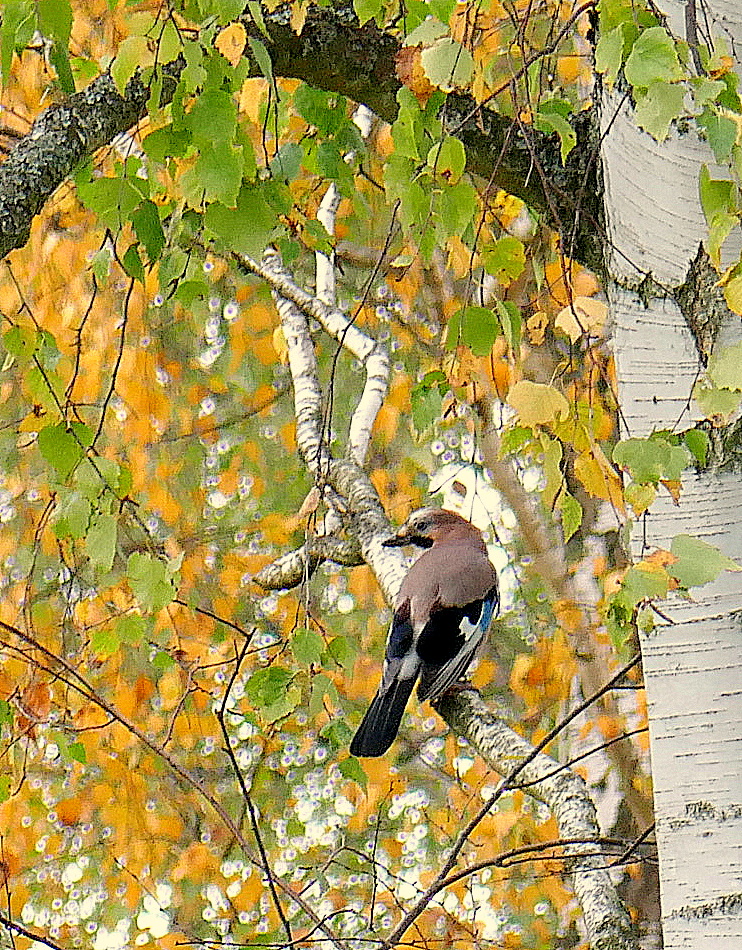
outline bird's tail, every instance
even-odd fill
[[[413,688],[416,676],[403,679],[399,678],[394,680],[386,690],[377,693],[367,711],[350,745],[351,754],[361,757],[376,757],[384,754],[388,749],[396,737],[406,705]]]

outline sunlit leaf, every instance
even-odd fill
[[[164,561],[147,553],[134,552],[128,557],[127,572],[127,578],[133,594],[145,609],[154,612],[160,610],[172,601],[175,595],[173,580],[167,565]]]
[[[742,570],[742,566],[705,541],[685,534],[678,534],[671,543],[671,551],[677,560],[669,568],[670,573],[685,587],[701,586],[714,580],[724,571],[738,572]]]
[[[569,413],[569,404],[563,394],[555,387],[522,379],[510,388],[507,399],[508,404],[514,408],[522,425],[527,426],[541,425],[560,420]]]

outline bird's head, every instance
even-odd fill
[[[448,540],[455,541],[475,539],[481,543],[481,534],[479,530],[459,515],[448,510],[430,507],[426,507],[413,512],[395,534],[382,543],[385,547],[400,547],[411,543],[424,548],[432,547],[435,542]]]

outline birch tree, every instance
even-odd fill
[[[123,9],[21,1],[4,6],[0,48],[9,154],[0,168],[0,244],[9,269],[3,286],[6,514],[20,529],[6,559],[1,723],[16,779],[1,787],[14,840],[49,855],[23,791],[30,777],[43,787],[53,829],[68,851],[66,892],[81,875],[79,825],[125,827],[115,812],[116,761],[126,754],[130,800],[139,795],[153,835],[182,849],[175,866],[149,842],[130,868],[129,916],[112,923],[91,888],[56,920],[27,880],[22,846],[2,841],[11,933],[56,944],[61,927],[90,928],[94,947],[122,945],[135,922],[141,939],[206,939],[196,907],[219,939],[312,940],[343,948],[359,937],[386,947],[441,935],[476,946],[523,936],[528,945],[636,946],[636,939],[607,869],[642,857],[656,823],[664,946],[712,947],[739,934],[740,811],[738,637],[740,483],[737,463],[742,295],[738,73],[742,23],[736,3],[592,4],[395,4],[271,5],[211,0]],[[448,782],[448,805],[468,818],[397,867],[352,825],[381,807],[395,780],[347,757],[348,724],[381,658],[384,622],[362,626],[363,650],[328,629],[345,614],[342,574],[367,564],[389,604],[403,575],[403,560],[380,544],[415,501],[428,474],[447,502],[490,528],[513,599],[474,684],[505,678],[525,720],[518,736],[473,689],[447,696],[436,710],[453,732],[444,741],[415,711],[405,733],[406,793]],[[507,859],[489,852],[503,825],[498,810],[516,788],[548,806],[557,838],[534,879],[568,870],[580,915],[555,886],[521,912],[489,875]],[[301,769],[318,748],[335,763],[324,789],[340,804],[322,830],[325,856],[317,859],[305,783],[272,815],[280,770]],[[654,799],[650,796],[637,687],[636,637],[647,689]],[[186,797],[159,813],[147,782],[162,768]],[[290,388],[294,406],[277,455],[269,413]],[[196,728],[208,754],[224,746],[225,766],[209,771],[188,755]],[[206,874],[216,843],[228,857],[225,891]],[[502,652],[515,627],[537,644],[511,648],[505,675]],[[620,807],[632,838],[606,840]],[[198,837],[189,826],[195,809],[215,824]],[[239,441],[231,426],[256,418],[255,436]],[[65,794],[35,773],[53,762]],[[322,865],[309,879],[296,853]],[[538,839],[524,808],[517,829]],[[292,610],[272,592],[297,591]],[[337,885],[339,856],[353,867]]]

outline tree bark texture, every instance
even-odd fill
[[[466,143],[469,170],[487,180],[491,186],[522,197],[535,209],[544,213],[563,235],[574,257],[595,268],[600,268],[600,212],[595,113],[589,110],[574,118],[578,142],[562,167],[558,138],[527,130],[463,95],[450,95],[441,117],[447,129]],[[30,133],[16,146],[0,169],[0,258],[27,242],[32,220],[59,185],[100,148],[134,126],[146,115],[149,91],[135,75],[121,96],[107,73],[65,101],[49,108],[36,119]],[[336,92],[365,105],[387,122],[393,122],[398,110],[396,95],[401,85],[396,73],[395,56],[401,45],[400,35],[382,32],[372,20],[360,27],[351,4],[337,4],[331,8],[310,6],[302,33],[296,36],[285,7],[264,14],[267,38],[248,17],[244,20],[248,33],[268,46],[276,77],[297,78],[326,91]],[[162,106],[170,101],[184,63],[180,59],[163,66]],[[250,75],[263,75],[247,47],[244,55],[250,59]],[[534,172],[534,157],[544,172],[544,178]],[[549,180],[548,201],[543,182]]]
[[[671,598],[655,629],[641,640],[648,700],[665,950],[710,950],[725,946],[742,946],[742,903],[739,884],[742,877],[742,707],[739,611],[742,600],[742,574],[726,572],[714,582],[693,590],[692,599]],[[603,148],[606,220],[610,241],[607,290],[611,305],[620,402],[628,436],[642,436],[659,429],[690,429],[700,417],[691,402],[691,392],[713,345],[719,347],[742,335],[738,318],[719,305],[718,289],[706,296],[696,273],[704,253],[698,251],[708,233],[699,198],[699,173],[703,162],[711,167],[713,177],[724,177],[708,147],[695,133],[672,133],[661,145],[637,127],[628,102],[615,94],[603,97],[603,123],[607,133]],[[716,458],[708,470],[687,477],[679,506],[667,495],[658,499],[634,533],[635,555],[656,547],[668,549],[674,536],[683,533],[708,542],[739,562],[742,558],[742,477],[722,469],[724,458]],[[736,1],[711,2],[707,15],[715,32],[742,44],[742,9]],[[664,3],[674,34],[685,35],[684,3]],[[741,248],[732,241],[729,254],[737,257]]]

